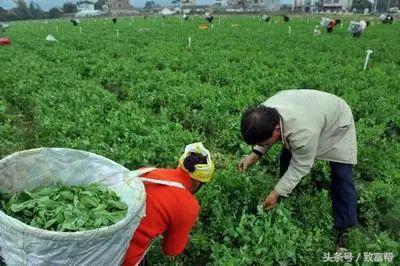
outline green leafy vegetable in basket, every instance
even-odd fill
[[[51,187],[37,188],[32,191],[24,191],[18,194],[0,194],[0,206],[5,213],[29,225],[40,228],[53,231],[66,231],[71,232],[89,230],[112,225],[123,219],[126,215],[127,211],[127,206],[114,191],[107,190],[103,185],[92,183],[92,184],[80,186],[68,186],[60,185]]]

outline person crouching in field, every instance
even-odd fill
[[[194,143],[186,146],[184,153],[179,160],[179,166],[175,169],[140,168],[139,170],[133,171],[140,177],[144,183],[146,192],[146,216],[141,220],[140,224],[135,232],[125,256],[123,266],[145,265],[145,261],[144,257],[152,242],[157,236],[163,236],[162,244],[164,254],[170,256],[176,256],[183,252],[189,239],[189,234],[193,226],[196,222],[198,218],[200,207],[198,202],[194,195],[201,187],[205,183],[211,180],[214,170],[214,166],[209,151],[200,143]]]
[[[382,14],[379,18],[379,20],[381,20],[383,24],[393,24],[393,16],[392,16],[388,14]]]
[[[268,15],[264,14],[262,17],[262,21],[267,22],[271,21],[270,20],[270,17]]]
[[[72,22],[74,26],[78,26],[80,24],[80,20],[78,19],[71,19],[70,21]]]
[[[348,31],[353,34],[351,35],[354,37],[361,37],[361,36],[364,32],[367,26],[368,27],[370,22],[362,20],[359,22],[351,21],[349,25],[349,27]]]
[[[285,22],[289,22],[290,20],[290,18],[286,15],[282,15],[284,23]]]
[[[276,206],[280,197],[287,197],[306,174],[310,172],[315,160],[324,160],[330,162],[331,184],[330,189],[334,224],[337,232],[336,241],[336,246],[338,250],[344,246],[345,234],[348,228],[357,225],[357,196],[351,167],[357,163],[357,149],[355,125],[351,109],[343,99],[328,93],[315,90],[285,90],[276,94],[257,107],[247,109],[241,119],[241,133],[246,143],[253,146],[253,152],[242,159],[239,164],[239,171],[245,171],[265,154],[274,143],[281,142],[282,146],[280,158],[280,179],[274,189],[265,199],[263,206],[268,211]]]
[[[328,33],[332,33],[334,28],[337,25],[341,23],[342,22],[338,19],[332,19],[324,17],[321,20],[320,24],[322,28],[326,28]]]
[[[210,13],[206,12],[205,17],[205,18],[207,22],[212,24],[214,18]]]
[[[342,22],[338,19],[333,19],[335,20],[332,20],[328,23],[327,28],[327,32],[329,33],[333,32],[334,27],[337,27],[335,26],[339,24]]]

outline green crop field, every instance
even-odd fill
[[[191,242],[184,254],[172,260],[163,257],[158,242],[148,256],[152,265],[322,265],[327,252],[334,254],[334,239],[329,190],[329,167],[326,162],[316,161],[313,171],[303,179],[289,198],[282,199],[276,209],[270,212],[257,211],[257,206],[273,188],[278,179],[278,145],[248,172],[243,174],[236,170],[239,160],[252,149],[240,139],[240,115],[249,106],[258,104],[282,89],[307,88],[329,92],[344,98],[351,106],[356,122],[359,164],[354,168],[358,197],[359,227],[349,233],[348,248],[353,257],[352,263],[361,265],[368,253],[391,254],[395,256],[391,265],[400,265],[400,24],[384,25],[375,21],[361,38],[352,38],[347,30],[350,18],[343,18],[343,29],[339,25],[330,36],[325,32],[319,37],[313,37],[313,30],[320,17],[297,17],[284,25],[281,17],[273,17],[270,24],[260,22],[259,17],[215,17],[213,28],[202,30],[197,26],[205,21],[199,17],[192,17],[190,21],[182,23],[178,17],[160,18],[121,18],[115,26],[108,20],[83,20],[80,26],[75,27],[68,21],[15,22],[5,33],[13,42],[11,46],[0,46],[0,158],[18,151],[38,147],[64,147],[90,151],[111,159],[131,169],[146,165],[174,168],[186,144],[201,141],[211,151],[216,163],[216,178],[200,190],[198,197],[202,208],[199,220],[191,235]],[[366,53],[368,49],[372,50],[367,70],[363,70]],[[44,38],[51,33],[59,42],[49,44]],[[188,48],[189,36],[192,48]]]

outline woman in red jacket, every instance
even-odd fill
[[[342,22],[338,19],[333,19],[335,20],[330,21],[327,26],[327,32],[329,33],[333,32],[333,29],[336,25],[341,23]]]
[[[163,235],[162,245],[164,254],[168,256],[176,256],[182,253],[188,241],[190,232],[198,217],[200,206],[193,194],[197,192],[203,184],[211,179],[214,171],[214,166],[209,151],[200,143],[194,143],[187,146],[184,153],[179,160],[179,166],[175,169],[142,168],[138,170],[138,174],[144,183],[146,192],[146,216],[141,221],[139,226],[135,232],[125,256],[123,265],[127,266],[144,265],[144,257],[152,242],[158,236]]]

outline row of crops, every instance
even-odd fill
[[[359,202],[358,207],[360,227],[350,232],[348,247],[354,256],[368,252],[390,252],[396,255],[393,263],[399,263],[400,240],[400,51],[398,47],[400,25],[372,24],[361,38],[352,38],[347,31],[350,18],[343,18],[344,26],[336,28],[332,34],[315,37],[311,34],[320,17],[298,17],[285,24],[280,17],[273,17],[271,23],[263,23],[256,17],[216,17],[213,29],[201,30],[197,27],[203,20],[197,17],[183,23],[178,17],[160,18],[121,18],[115,25],[109,20],[88,20],[75,27],[69,21],[27,22],[14,23],[7,33],[13,43],[8,47],[0,47],[0,158],[17,151],[38,147],[64,147],[90,151],[111,159],[131,169],[146,165],[173,167],[186,144],[201,141],[211,151],[216,163],[216,178],[197,194],[202,207],[200,219],[191,236],[191,243],[183,255],[173,260],[165,259],[157,245],[151,250],[150,261],[151,265],[278,265],[309,265],[322,263],[324,254],[335,252],[329,193],[329,168],[326,162],[317,162],[312,172],[304,178],[290,197],[281,201],[278,208],[271,212],[259,212],[256,207],[278,181],[278,161],[279,147],[274,147],[267,156],[247,173],[239,173],[236,168],[238,160],[252,150],[240,138],[239,123],[241,114],[249,105],[256,105],[281,89],[304,88],[321,90],[335,94],[345,99],[353,110],[357,129],[359,164],[354,168]],[[362,70],[367,49],[373,50],[367,70]],[[50,33],[60,42],[49,44],[44,40]],[[188,49],[188,36],[192,41],[192,48]]]

